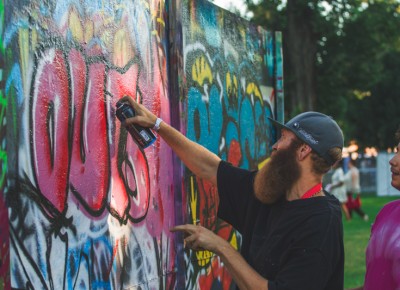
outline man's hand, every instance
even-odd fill
[[[145,128],[153,128],[156,122],[157,118],[154,114],[149,111],[146,107],[141,104],[140,104],[135,101],[129,96],[124,96],[124,97],[120,99],[120,101],[127,102],[132,106],[135,111],[135,117],[129,118],[125,120],[124,125],[125,126],[127,126],[133,124],[137,124]]]
[[[219,251],[218,250],[221,245],[227,244],[230,246],[228,242],[211,231],[205,228],[200,225],[187,224],[185,225],[181,225],[171,228],[170,231],[173,232],[182,231],[185,235],[184,241],[185,247],[189,248],[193,250],[208,250],[218,255]]]
[[[268,290],[268,281],[253,269],[245,260],[238,251],[231,246],[228,242],[211,231],[199,225],[187,224],[185,225],[180,225],[170,229],[171,232],[175,232],[180,231],[184,232],[185,236],[184,242],[186,247],[195,250],[208,250],[218,255],[232,276],[232,277],[240,289],[244,289],[251,290],[255,289],[260,290]]]

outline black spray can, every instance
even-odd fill
[[[149,128],[144,128],[138,125],[130,125],[126,127],[126,128],[130,134],[139,146],[143,148],[146,148],[152,144],[153,144],[156,139],[156,137],[153,133]],[[122,123],[125,119],[130,118],[135,116],[135,112],[132,106],[126,102],[118,101],[116,105],[116,116]]]

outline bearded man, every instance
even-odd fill
[[[281,132],[281,136],[274,146],[270,161],[259,171],[250,171],[234,167],[200,145],[190,140],[129,97],[122,100],[128,102],[135,108],[136,116],[126,120],[125,125],[135,124],[156,130],[189,169],[198,176],[208,180],[218,187],[219,199],[218,216],[229,223],[242,234],[243,243],[240,254],[225,240],[202,226],[189,224],[176,226],[171,231],[183,231],[186,236],[184,241],[186,246],[194,250],[205,249],[218,254],[237,285],[241,289],[274,289],[343,290],[344,260],[343,235],[340,202],[322,189],[322,177],[333,165],[340,160],[343,146],[343,134],[336,122],[330,117],[317,112],[306,112],[295,117],[284,125],[270,119]]]

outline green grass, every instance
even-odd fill
[[[352,288],[363,285],[365,272],[365,251],[370,235],[371,226],[374,221],[377,214],[384,205],[389,202],[400,198],[400,197],[376,197],[366,196],[362,198],[362,209],[369,217],[369,221],[364,221],[355,213],[353,213],[353,218],[350,222],[343,219],[344,233],[345,261],[345,272],[344,279],[345,289]]]

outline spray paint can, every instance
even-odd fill
[[[153,144],[156,139],[156,137],[153,133],[149,128],[144,128],[138,125],[132,125],[126,126],[127,130],[139,146],[143,148],[146,148],[152,144]],[[135,116],[135,112],[132,106],[126,102],[118,101],[116,105],[116,116],[122,123],[125,119],[130,118]]]

